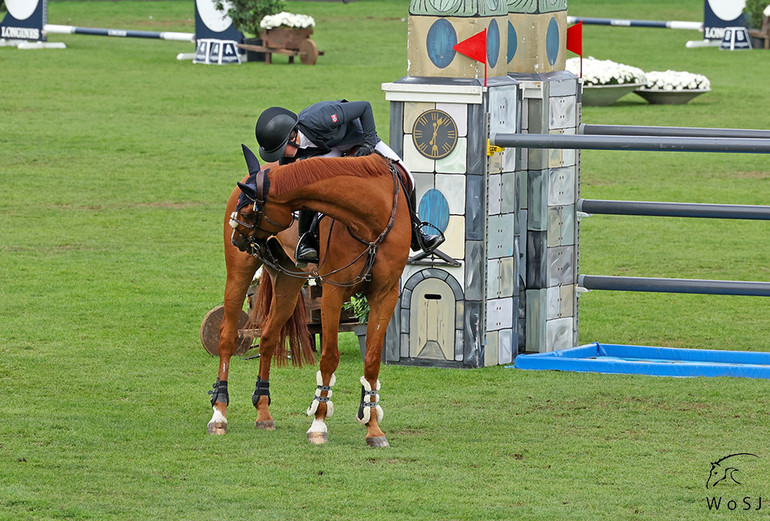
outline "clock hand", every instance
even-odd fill
[[[434,122],[433,125],[433,134],[432,138],[429,143],[429,144],[434,146],[435,148],[435,141],[437,136],[438,130],[440,123]]]

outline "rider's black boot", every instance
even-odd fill
[[[317,239],[314,234],[310,231],[316,212],[302,209],[299,213],[298,224],[298,229],[300,236],[295,252],[296,265],[301,268],[305,267],[309,263],[318,263],[318,249],[319,247]]]
[[[410,211],[412,222],[412,238],[411,249],[414,251],[422,250],[426,253],[430,253],[443,243],[445,239],[443,235],[439,234],[435,235],[425,233],[422,228],[422,224],[417,215],[416,193],[413,189],[408,200],[411,206]]]

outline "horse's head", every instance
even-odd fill
[[[740,484],[734,475],[734,474],[740,471],[734,466],[730,465],[731,462],[723,463],[726,460],[735,456],[751,456],[757,458],[759,457],[750,453],[739,453],[726,456],[716,461],[711,463],[711,467],[707,481],[706,488],[712,488],[721,482],[725,482],[729,483],[728,479],[736,484]]]
[[[724,480],[726,476],[726,472],[724,468],[722,468],[719,461],[711,463],[711,467],[707,481],[706,488],[712,488],[719,482]]]
[[[231,241],[233,245],[241,251],[253,254],[258,250],[267,238],[289,227],[292,222],[287,225],[283,225],[276,222],[269,217],[266,210],[267,199],[270,183],[267,170],[261,170],[259,162],[253,152],[244,145],[242,145],[249,172],[249,176],[245,182],[239,182],[238,186],[241,191],[235,211],[231,214],[229,223],[233,230]]]

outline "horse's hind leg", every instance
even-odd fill
[[[273,282],[273,291],[269,311],[261,326],[259,374],[251,401],[257,410],[257,418],[254,426],[259,429],[270,430],[275,430],[275,423],[269,411],[270,399],[269,387],[270,369],[272,357],[281,340],[281,331],[284,325],[293,314],[304,280],[288,276],[277,274],[274,270],[269,270],[270,278]],[[263,277],[262,284],[270,282],[267,278]]]
[[[356,419],[359,423],[365,424],[367,428],[366,440],[368,445],[374,447],[386,447],[390,446],[384,433],[378,425],[384,415],[379,403],[380,382],[378,378],[381,362],[381,357],[385,333],[398,297],[398,291],[397,287],[393,290],[386,292],[385,296],[369,295],[370,309],[366,340],[366,353],[364,361],[364,374],[361,378],[362,387],[360,404]]]
[[[321,358],[319,364],[319,370],[316,375],[316,382],[317,386],[313,400],[307,410],[307,415],[315,417],[307,433],[308,442],[315,444],[322,444],[328,442],[326,419],[332,416],[334,411],[331,388],[336,380],[334,373],[339,364],[338,332],[341,308],[345,297],[343,289],[330,285],[324,287],[321,312],[322,316],[323,343]]]

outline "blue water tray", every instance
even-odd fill
[[[587,345],[551,352],[517,356],[512,367],[528,370],[555,370],[579,372],[591,372],[615,374],[636,374],[660,376],[691,377],[703,376],[708,377],[725,376],[770,379],[770,352],[753,352],[652,347],[593,343]]]

